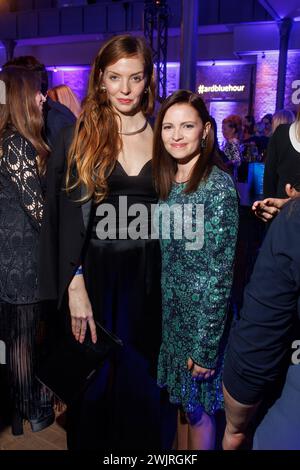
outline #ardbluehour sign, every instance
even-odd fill
[[[0,340],[0,364],[6,364],[6,346],[4,342],[5,341]]]
[[[235,85],[227,84],[229,85],[214,84],[210,86],[206,86],[202,84],[200,84],[198,88],[198,92],[199,94],[210,93],[231,92],[232,92],[236,93],[245,91],[246,85]]]
[[[249,101],[251,89],[251,76],[252,66],[247,64],[239,65],[216,65],[214,66],[199,66],[197,69],[197,91],[207,101],[212,101],[216,100],[221,101],[233,101],[237,100],[242,101]]]

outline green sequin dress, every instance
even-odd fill
[[[190,222],[194,230],[197,211],[196,206],[203,204],[204,218],[198,228],[204,235],[203,246],[196,249],[187,249],[187,238],[179,239],[173,224],[178,225],[179,216],[170,217],[170,238],[162,239],[164,224],[168,222],[166,217],[159,216],[158,223],[162,254],[163,337],[158,364],[158,384],[162,387],[167,387],[171,402],[182,406],[185,411],[192,413],[200,404],[207,413],[212,414],[218,409],[223,407],[222,382],[222,368],[224,349],[221,347],[227,314],[227,307],[232,283],[233,265],[238,227],[238,203],[236,191],[230,176],[215,166],[206,181],[201,182],[196,192],[187,194],[183,192],[184,184],[174,184],[167,200],[158,202],[157,210],[162,214],[162,204],[184,209],[182,229],[184,234],[185,222]],[[194,379],[187,367],[187,361],[190,356],[200,366],[210,369],[216,369],[215,375],[209,380]],[[188,204],[192,206],[192,210],[188,210]]]

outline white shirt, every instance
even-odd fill
[[[292,145],[296,151],[300,153],[300,143],[297,139],[296,132],[296,122],[295,122],[293,123],[292,123],[289,129],[289,137]]]

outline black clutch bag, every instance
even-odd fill
[[[92,381],[96,372],[103,364],[105,360],[123,345],[121,340],[98,323],[96,321],[97,341],[94,345],[91,339],[88,327],[84,343],[77,342],[71,333],[66,334],[41,358],[37,367],[36,378],[44,385],[53,392],[56,397],[68,405],[76,401]]]

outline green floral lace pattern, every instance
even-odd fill
[[[171,239],[162,239],[160,235],[162,255],[163,332],[163,336],[158,365],[158,384],[162,387],[166,386],[172,403],[183,405],[184,411],[193,412],[199,404],[210,414],[223,406],[221,379],[224,348],[220,346],[226,322],[228,301],[232,283],[233,265],[238,226],[238,203],[236,191],[230,176],[214,166],[211,173],[206,181],[201,183],[197,191],[191,194],[184,194],[184,184],[174,184],[167,201],[160,201],[158,209],[166,203],[170,206],[177,204],[185,208],[187,204],[192,204],[193,210],[184,215],[192,218],[191,222],[195,228],[196,204],[204,204],[204,243],[202,249],[186,250],[187,238],[177,239],[173,237],[174,219],[171,218]],[[187,368],[187,361],[189,357],[203,367],[217,370],[213,379],[202,381],[192,378],[191,373]],[[160,219],[159,228],[161,233],[164,222]]]

